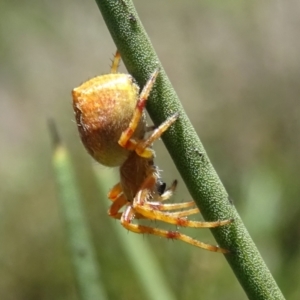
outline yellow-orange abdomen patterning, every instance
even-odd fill
[[[118,166],[122,164],[128,156],[128,150],[120,146],[118,142],[122,132],[127,128],[129,123],[132,118],[138,98],[139,88],[130,74],[108,74],[93,78],[72,91],[73,99],[73,104],[78,128],[83,144],[92,157],[100,163],[107,166]],[[134,137],[141,138],[144,136],[145,118],[142,118],[141,123],[135,132]]]

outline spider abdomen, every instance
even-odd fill
[[[93,78],[72,90],[73,100],[73,106],[77,124],[81,139],[86,149],[95,160],[104,165],[112,167],[121,165],[127,158],[129,154],[129,150],[119,145],[118,141],[122,133],[128,126],[135,110],[139,92],[139,88],[130,75],[126,74],[108,74]],[[143,117],[133,137],[141,138],[144,136],[145,120]]]

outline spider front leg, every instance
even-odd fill
[[[189,220],[185,217],[178,215],[178,213],[166,212],[163,210],[168,210],[168,204],[161,204],[160,209],[156,209],[151,203],[146,200],[149,196],[149,190],[145,189],[139,191],[134,199],[133,204],[133,208],[139,213],[145,217],[152,220],[159,220],[163,222],[180,226],[184,227],[201,228],[213,228],[226,225],[232,223],[233,220],[229,219],[230,220],[222,220],[207,222],[195,221]],[[185,205],[183,202],[181,205]],[[189,215],[194,213],[188,213]]]
[[[143,114],[143,111],[145,107],[147,99],[158,75],[159,71],[157,68],[150,77],[143,89],[137,102],[135,110],[132,118],[127,129],[126,130],[122,132],[121,136],[118,142],[120,146],[121,146],[127,149],[133,150],[135,149],[131,149],[137,144],[135,140],[131,139],[131,138],[135,131],[140,121]],[[152,154],[152,150],[151,153],[149,154]]]
[[[170,117],[157,128],[156,128],[150,136],[145,140],[137,141],[134,139],[128,139],[125,143],[125,138],[131,137],[134,131],[131,132],[130,124],[127,130],[123,132],[120,139],[119,140],[119,144],[123,147],[130,150],[135,150],[136,153],[140,156],[146,158],[152,158],[153,156],[153,151],[150,147],[153,142],[161,137],[162,134],[176,121],[178,117],[178,113],[176,113]],[[130,135],[127,134],[130,132]]]
[[[156,195],[154,199],[158,201],[148,201],[148,204],[154,209],[159,210],[163,210],[167,211],[174,210],[189,208],[195,206],[195,202],[193,201],[192,201],[181,203],[162,204],[162,201],[166,201],[171,198],[176,188],[177,184],[177,180],[174,180],[174,181],[171,186],[167,189],[160,195]],[[199,209],[197,208],[193,208],[195,209],[190,209],[185,211],[177,212],[176,211],[177,216],[185,216],[194,214],[199,213]],[[144,188],[148,186],[150,188],[154,186],[156,181],[156,177],[152,175],[150,175],[150,180],[146,181],[146,185],[144,181],[144,184],[141,186]]]
[[[177,212],[166,212],[166,210],[172,209],[172,204],[164,204],[162,203],[158,205],[147,200],[150,198],[150,191],[152,190],[156,183],[157,178],[154,174],[150,174],[144,181],[140,189],[134,198],[132,205],[135,211],[146,218],[153,220],[158,220],[167,223],[185,227],[202,228],[212,228],[230,224],[233,220],[221,220],[213,222],[207,222],[193,221],[189,220],[184,216],[189,215],[196,213],[196,210],[186,211],[186,214],[181,215]],[[179,205],[180,208],[184,208],[188,206],[190,202],[175,204],[174,207]]]
[[[137,145],[135,150],[138,155],[142,157],[149,158],[153,157],[153,151],[148,147],[152,145],[155,140],[159,139],[164,132],[176,121],[179,115],[178,113],[175,113],[164,122],[157,128],[156,128],[150,136],[145,140],[140,141]],[[149,155],[149,150],[151,151],[151,155]]]

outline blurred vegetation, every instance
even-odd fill
[[[53,146],[53,166],[57,183],[58,197],[60,204],[61,215],[65,226],[65,234],[69,249],[69,256],[73,266],[74,277],[76,278],[77,293],[81,300],[90,300],[94,299],[107,300],[105,289],[102,285],[100,267],[96,257],[95,248],[91,236],[90,231],[78,189],[78,183],[76,182],[68,150],[61,142],[54,123],[49,120],[49,129]]]
[[[298,282],[300,275],[300,187],[299,183],[300,113],[299,99],[300,79],[299,1],[187,1],[135,1],[137,9],[155,48],[173,84],[213,163],[267,264],[287,299],[300,299],[300,288]],[[0,299],[18,299],[77,299],[73,274],[51,164],[51,148],[46,121],[48,117],[54,118],[65,142],[71,152],[84,207],[90,226],[109,299],[139,299],[147,297],[125,251],[120,246],[112,225],[115,221],[106,216],[109,200],[100,197],[92,167],[109,176],[117,175],[117,171],[94,165],[80,143],[72,111],[70,90],[81,82],[96,75],[108,72],[110,63],[115,47],[94,1],[64,1],[60,3],[4,0],[0,4],[0,183],[1,244],[0,253]],[[145,236],[155,254],[177,299],[228,299],[247,299],[223,256],[199,250],[183,243]],[[157,162],[167,183],[180,178],[162,143],[158,142],[155,147],[157,154]],[[191,199],[182,183],[175,196],[174,201]],[[214,243],[209,231],[204,229],[199,239]]]

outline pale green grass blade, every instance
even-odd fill
[[[78,288],[79,298],[83,300],[103,300],[107,299],[105,292],[100,280],[100,274],[99,265],[97,261],[88,226],[85,217],[75,178],[73,172],[72,165],[68,151],[60,142],[53,126],[51,126],[52,137],[54,142],[53,163],[58,189],[58,193],[60,204],[62,217],[65,224],[65,230],[67,241],[69,245],[71,259],[73,265]]]

